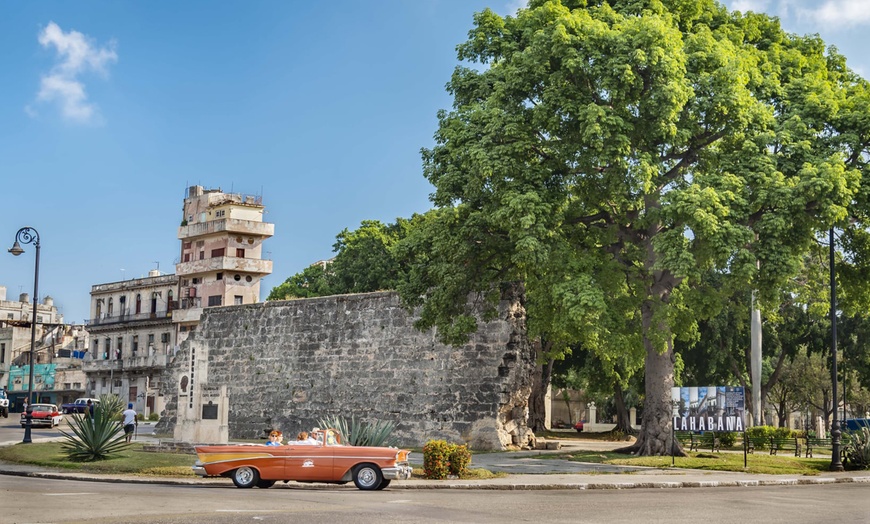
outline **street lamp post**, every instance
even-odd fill
[[[837,373],[837,335],[836,312],[837,305],[836,294],[835,264],[834,231],[832,226],[829,232],[829,253],[831,304],[830,309],[832,334],[831,341],[832,367],[832,393],[833,401],[831,435],[832,439],[832,453],[830,471],[843,471],[844,469],[840,456],[840,441],[841,433],[838,418]]]
[[[25,431],[22,443],[31,443],[32,414],[33,406],[34,362],[35,343],[36,337],[38,284],[40,247],[39,234],[33,227],[23,227],[17,232],[13,246],[7,251],[17,256],[25,252],[19,243],[35,245],[35,260],[34,291],[32,301],[31,336],[31,341],[29,359],[29,368],[28,400],[25,417]]]

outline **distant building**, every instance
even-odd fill
[[[87,396],[115,393],[125,402],[133,403],[138,412],[147,414],[163,410],[163,402],[159,394],[159,384],[157,379],[173,355],[176,344],[175,328],[172,322],[172,312],[178,306],[176,298],[178,279],[176,275],[161,275],[158,270],[152,270],[147,277],[111,283],[92,285],[91,294],[90,319],[87,326],[90,336],[90,353],[83,363],[88,380]]]
[[[274,224],[263,222],[264,207],[260,196],[224,193],[219,189],[205,189],[201,186],[192,186],[188,190],[184,203],[182,224],[178,231],[178,237],[181,241],[180,262],[175,266],[179,281],[179,309],[173,312],[173,320],[178,326],[180,343],[198,324],[203,308],[230,305],[259,303],[261,278],[272,273],[272,261],[262,259],[262,242],[274,235]]]
[[[88,346],[88,334],[83,326],[63,325],[63,317],[54,305],[51,297],[47,296],[36,307],[36,336],[33,350],[34,378],[33,390],[37,401],[60,404],[73,397],[82,395],[85,391],[85,375],[82,369],[82,361]],[[6,300],[6,288],[0,285],[0,386],[5,387],[9,393],[10,406],[13,411],[20,411],[29,388],[33,305],[28,294],[21,294],[18,301]]]

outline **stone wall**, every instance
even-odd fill
[[[528,405],[533,363],[525,330],[525,312],[518,298],[501,301],[500,318],[484,324],[465,346],[457,348],[437,343],[435,331],[421,332],[413,327],[414,319],[401,306],[396,293],[378,292],[205,309],[199,329],[183,344],[163,381],[167,406],[157,432],[173,431],[180,385],[184,383],[184,395],[189,389],[228,386],[229,437],[235,439],[261,438],[267,428],[278,428],[291,435],[318,425],[318,419],[332,415],[355,416],[359,419],[398,421],[395,433],[404,446],[422,446],[429,438],[468,443],[475,449],[501,449],[513,445],[526,445],[533,437],[527,427]]]

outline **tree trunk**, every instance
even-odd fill
[[[624,395],[621,387],[618,383],[614,383],[614,402],[617,413],[617,418],[615,431],[619,431],[626,435],[632,435],[637,433],[631,425],[630,415],[628,410],[625,405]]]
[[[547,430],[546,425],[546,396],[550,383],[554,361],[553,359],[549,359],[546,363],[536,366],[533,378],[532,388],[529,399],[529,427],[535,433],[540,433]],[[541,340],[532,343],[535,359],[545,352],[542,351]]]
[[[642,307],[643,341],[646,352],[645,363],[645,398],[641,428],[637,441],[631,446],[615,450],[624,453],[632,453],[642,456],[653,456],[670,455],[673,444],[675,456],[686,456],[678,442],[673,442],[672,428],[673,414],[671,398],[672,388],[674,384],[674,367],[675,357],[672,342],[668,333],[665,351],[659,352],[651,339],[652,329],[668,329],[662,325],[653,326],[653,304],[648,300]]]

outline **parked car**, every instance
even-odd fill
[[[64,414],[79,413],[85,413],[87,409],[87,401],[91,400],[96,409],[99,405],[99,399],[93,398],[88,398],[80,398],[75,400],[75,402],[62,404],[61,409]]]
[[[42,426],[53,427],[59,425],[63,418],[57,406],[53,404],[32,404],[32,412],[31,427]],[[23,429],[26,425],[26,413],[21,413],[20,423]]]
[[[7,394],[5,388],[0,391],[0,415],[4,418],[8,418],[9,408],[9,402]]]
[[[410,478],[409,451],[390,447],[371,447],[343,445],[340,433],[334,429],[324,429],[311,432],[315,442],[305,441],[290,441],[286,445],[268,446],[258,444],[214,445],[194,446],[198,459],[193,468],[195,474],[204,477],[229,477],[238,488],[268,488],[278,481],[316,482],[338,484],[344,484],[352,481],[359,490],[381,490],[387,487],[392,480],[405,480]]]
[[[572,427],[578,432],[583,432],[584,427],[584,423],[583,421],[579,421]]]

